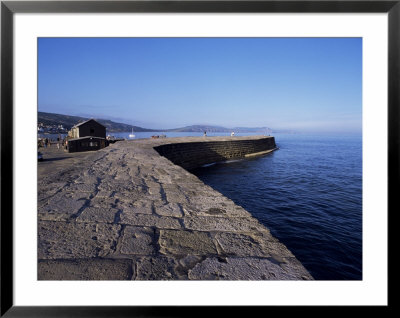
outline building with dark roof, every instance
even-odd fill
[[[86,121],[78,124],[72,127],[70,131],[68,132],[68,136],[71,138],[79,138],[88,136],[95,137],[106,138],[106,127],[99,123],[93,119],[90,119]]]
[[[72,127],[68,134],[68,151],[71,152],[87,151],[98,150],[108,146],[108,142],[106,139],[106,127],[99,123],[93,119],[91,119],[84,122],[78,124]]]

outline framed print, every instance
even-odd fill
[[[7,316],[186,316],[195,308],[206,315],[207,308],[278,306],[290,311],[305,306],[377,306],[389,309],[389,212],[397,208],[396,191],[399,185],[399,26],[400,5],[398,1],[1,1],[1,314]]]

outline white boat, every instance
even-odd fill
[[[129,138],[133,138],[136,136],[133,134],[133,129],[132,127],[132,132],[130,135],[129,133]]]

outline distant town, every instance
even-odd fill
[[[47,125],[43,123],[39,122],[37,126],[38,133],[49,134],[66,134],[68,133],[68,129],[61,124],[57,125]]]

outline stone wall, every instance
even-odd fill
[[[255,139],[240,139],[236,138],[216,141],[206,141],[194,142],[176,143],[161,145],[154,148],[159,154],[165,157],[175,164],[176,164],[188,170],[191,170],[202,166],[203,165],[235,158],[243,158],[247,155],[264,152],[270,150],[274,150],[276,146],[274,137],[263,137]]]

